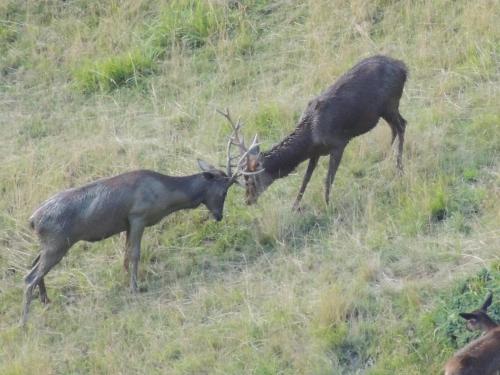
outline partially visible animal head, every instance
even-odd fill
[[[481,307],[481,308],[468,313],[459,313],[459,315],[467,321],[467,328],[472,331],[475,330],[486,330],[490,327],[492,323],[495,324],[488,315],[487,312],[488,307],[492,304],[492,294],[490,293]]]
[[[224,205],[227,193],[228,190],[235,180],[227,175],[226,173],[214,167],[208,163],[202,160],[198,160],[198,165],[203,172],[202,174],[207,183],[207,187],[205,191],[205,196],[203,202],[217,221],[221,221],[223,217],[223,213]]]
[[[497,353],[500,353],[500,333],[498,324],[487,314],[487,310],[492,302],[492,294],[490,293],[480,308],[468,313],[460,313],[459,315],[467,321],[467,328],[470,330],[481,330],[485,332],[482,336],[471,342],[466,346],[458,351],[453,357],[449,359],[445,366],[445,375],[492,375],[497,374],[500,369],[500,358]]]
[[[218,113],[225,117],[228,121],[232,129],[232,133],[229,138],[227,145],[227,173],[235,178],[243,176],[243,181],[236,180],[237,183],[245,188],[245,200],[248,205],[256,203],[259,195],[273,182],[273,178],[266,172],[263,166],[263,157],[260,151],[257,134],[248,148],[245,144],[244,137],[239,132],[242,126],[240,119],[235,123],[231,117],[228,108],[223,112],[218,109]],[[231,155],[231,146],[236,146],[239,151],[239,155]],[[235,175],[232,174],[231,168],[236,166],[237,170]]]
[[[246,162],[246,171],[248,174],[244,175],[245,187],[245,201],[248,206],[256,203],[259,196],[270,186],[274,179],[264,170],[263,163],[263,157],[258,146],[249,154],[248,154]]]

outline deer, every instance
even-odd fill
[[[461,349],[445,364],[445,375],[492,375],[500,373],[500,327],[487,313],[487,308],[492,304],[492,294],[490,293],[481,307],[473,312],[458,314],[467,321],[467,328],[470,330],[482,330],[484,334]]]
[[[130,275],[130,288],[133,293],[137,293],[137,274],[140,257],[141,241],[145,228],[156,224],[166,216],[178,210],[193,209],[202,204],[206,206],[216,221],[221,221],[227,191],[239,176],[239,172],[232,173],[230,164],[227,169],[229,175],[204,161],[198,159],[198,164],[202,172],[194,175],[173,177],[149,170],[137,170],[110,177],[97,180],[81,187],[73,188],[59,192],[44,202],[30,217],[29,224],[31,228],[37,235],[41,250],[32,264],[32,268],[24,278],[25,286],[21,325],[26,324],[34,290],[38,285],[40,301],[44,304],[50,303],[43,278],[66,254],[73,245],[80,241],[97,242],[122,232],[126,232],[124,267]],[[131,262],[133,271],[128,271]]]
[[[256,203],[259,197],[275,180],[286,177],[303,161],[309,160],[305,175],[293,208],[297,210],[320,156],[330,155],[325,187],[325,201],[328,206],[331,188],[345,148],[352,139],[373,129],[381,117],[389,124],[392,132],[391,147],[398,136],[398,149],[396,163],[398,172],[403,173],[403,164],[402,160],[404,137],[407,122],[399,112],[399,104],[408,73],[407,67],[402,61],[380,55],[367,58],[358,63],[342,76],[324,92],[309,102],[294,131],[269,150],[261,152],[258,146],[248,153],[245,162],[244,169],[247,173],[244,177],[244,184],[246,189],[245,200],[248,205]],[[227,110],[218,112],[230,122],[233,129],[229,142],[239,148],[242,155],[247,149],[244,143],[244,138],[238,134],[242,124],[239,119],[236,125]]]

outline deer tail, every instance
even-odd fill
[[[36,229],[35,228],[35,226],[34,217],[32,217],[34,216],[30,217],[29,221],[29,225],[32,230]]]

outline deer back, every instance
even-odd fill
[[[374,56],[360,62],[342,76],[324,92],[309,103],[304,118],[312,122],[313,136],[315,143],[321,144],[325,143],[335,145],[335,142],[346,141],[369,131],[375,127],[380,116],[398,106],[407,76],[407,68],[403,62],[384,56]]]
[[[500,328],[496,328],[483,336],[473,341],[457,352],[447,363],[445,369],[445,375],[493,375],[500,371]]]

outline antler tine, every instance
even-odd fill
[[[233,122],[229,112],[228,108],[226,108],[225,111],[219,110],[221,109],[216,109],[217,113],[218,113],[226,118],[230,123],[234,130],[234,122]]]
[[[231,126],[234,132],[237,132],[240,128],[242,124],[239,117],[235,125],[234,121],[229,112],[228,108],[227,107],[225,111],[222,111],[218,109],[216,109],[216,111],[227,119]]]
[[[230,178],[232,176],[232,172],[231,168],[232,166],[231,161],[235,159],[235,157],[233,157],[230,155],[230,151],[232,143],[232,139],[230,138],[228,142],[226,147],[227,157],[227,174]]]
[[[239,159],[236,165],[237,169],[236,173],[232,174],[231,175],[231,180],[234,181],[240,176],[242,175],[249,176],[259,174],[261,173],[265,170],[263,169],[253,172],[248,172],[244,171],[242,166],[244,161],[247,157],[249,153],[253,151],[254,148],[260,145],[260,143],[257,143],[257,134],[256,134],[253,139],[252,143],[248,149]],[[229,167],[229,163],[228,161],[228,165]]]
[[[232,129],[232,133],[229,138],[226,148],[227,154],[227,172],[228,176],[233,176],[232,172],[231,163],[232,159],[233,160],[237,158],[231,156],[231,146],[234,145],[238,147],[241,155],[246,155],[247,149],[244,144],[244,138],[238,134],[239,130],[241,129],[242,125],[240,118],[239,117],[236,123],[235,123],[231,116],[228,108],[226,108],[225,111],[219,110],[221,109],[216,109],[217,113],[225,117],[229,123]]]
[[[227,107],[225,111],[221,111],[220,109],[216,109],[217,113],[218,113],[226,118],[230,124],[233,131],[233,132],[230,137],[232,143],[240,148],[240,153],[244,153],[247,149],[244,144],[244,137],[239,135],[238,132],[241,129],[242,125],[241,120],[239,117],[235,125],[234,121],[231,116],[228,108]]]

